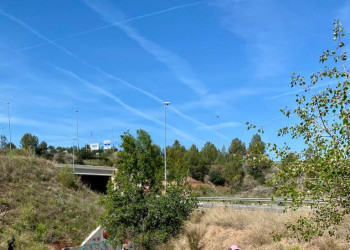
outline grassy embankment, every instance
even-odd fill
[[[1,154],[0,155],[0,249],[7,249],[7,242],[13,235],[16,239],[16,249],[59,249],[64,246],[79,245],[83,240],[98,224],[97,218],[101,213],[101,207],[97,204],[98,200],[98,195],[82,185],[78,180],[72,180],[76,183],[70,187],[62,184],[64,180],[60,181],[59,172],[51,162],[40,158],[15,155]]]
[[[300,242],[294,238],[289,239],[285,238],[278,242],[274,242],[270,232],[287,234],[285,224],[288,221],[295,221],[302,212],[295,212],[281,213],[262,211],[237,211],[227,208],[213,208],[201,211],[196,211],[192,216],[191,220],[187,222],[184,232],[177,238],[172,240],[166,245],[160,247],[160,249],[186,250],[189,249],[194,250],[199,249],[203,250],[222,249],[227,249],[232,245],[238,245],[241,249],[278,250],[321,249],[319,250],[337,249],[341,250],[350,249],[350,242],[345,240],[346,234],[350,234],[350,219],[348,216],[337,233],[338,238],[332,238],[326,235],[315,238],[308,243]]]

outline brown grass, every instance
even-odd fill
[[[183,234],[170,242],[165,246],[163,246],[159,249],[200,249],[204,250],[223,249],[227,249],[233,244],[237,245],[242,249],[260,249],[265,250],[269,249],[273,250],[278,249],[284,250],[289,249],[339,249],[341,250],[350,249],[349,243],[345,239],[346,232],[348,233],[349,226],[348,222],[349,218],[347,218],[342,227],[338,233],[339,238],[333,238],[326,235],[313,239],[310,243],[298,242],[296,239],[284,238],[279,242],[275,242],[271,235],[273,231],[277,233],[286,234],[285,223],[288,221],[293,221],[302,214],[306,214],[306,212],[297,212],[279,213],[264,211],[251,211],[233,210],[229,208],[214,208],[208,209],[203,212],[197,211],[192,215],[192,219],[188,221]],[[198,248],[194,248],[190,243],[188,234],[194,231],[193,230],[197,231],[196,238]]]

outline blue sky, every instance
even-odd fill
[[[167,145],[172,144],[176,138],[187,147],[194,143],[200,148],[209,140],[219,147],[228,146],[233,138],[238,137],[248,144],[254,132],[246,129],[245,121],[263,125],[266,132],[263,136],[264,141],[281,143],[286,140],[297,150],[303,147],[301,143],[276,137],[277,129],[296,121],[283,119],[278,109],[292,105],[295,98],[295,89],[290,89],[290,76],[293,71],[307,76],[319,69],[318,56],[325,49],[332,48],[332,23],[335,18],[341,19],[346,30],[350,29],[350,1],[318,1],[213,0],[205,1],[155,0],[151,1],[131,0],[110,1],[104,0],[53,0],[49,1],[3,0],[0,5],[0,126],[8,137],[8,119],[6,102],[10,102],[12,141],[18,145],[22,135],[27,132],[34,134],[54,146],[72,146],[72,139],[76,134],[76,109],[79,115],[79,133],[80,145],[110,139],[120,143],[119,135],[128,130],[132,133],[141,128],[149,132],[156,143],[164,147],[164,101],[172,102],[167,108]]]

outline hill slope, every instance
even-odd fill
[[[0,155],[0,249],[6,248],[8,240],[13,236],[16,238],[16,247],[19,249],[58,249],[63,246],[74,245],[80,244],[85,237],[98,225],[97,219],[101,212],[102,208],[98,206],[98,195],[85,187],[78,183],[76,190],[68,188],[60,183],[58,171],[51,162],[35,157],[13,156]]]

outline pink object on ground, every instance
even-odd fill
[[[240,250],[240,248],[236,245],[232,245],[230,249],[233,250]]]

